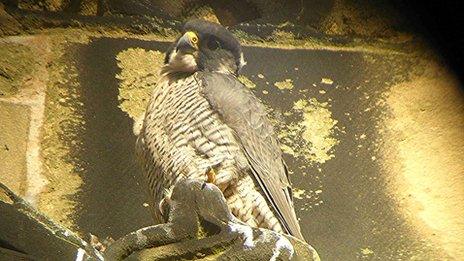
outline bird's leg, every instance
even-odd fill
[[[216,173],[214,169],[214,168],[211,167],[207,169],[206,174],[207,178],[206,182],[209,183],[215,184],[216,182]]]
[[[168,222],[167,221],[169,217],[172,200],[171,201],[170,193],[167,193],[165,197],[164,196],[160,202],[159,201],[158,207],[161,214],[161,216],[164,222]]]
[[[223,193],[225,190],[229,185],[232,180],[232,178],[234,174],[228,171],[230,170],[226,168],[226,169],[222,166],[222,162],[218,163],[208,167],[205,172],[206,176],[206,183],[210,183],[216,185]]]

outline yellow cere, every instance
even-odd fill
[[[198,43],[198,36],[196,35],[197,34],[191,31],[189,31],[184,34],[187,35],[192,44],[193,43],[196,46]]]

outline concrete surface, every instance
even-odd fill
[[[0,139],[2,142],[0,152],[0,176],[5,184],[18,193],[24,194],[27,177],[26,160],[27,142],[30,118],[28,107],[23,105],[6,104],[0,103],[1,116],[0,135]]]

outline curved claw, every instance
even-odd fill
[[[160,212],[162,217],[164,220],[166,223],[169,217],[171,205],[172,201],[169,195],[167,195],[161,200],[158,206]]]

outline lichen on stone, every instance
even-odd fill
[[[247,87],[247,88],[252,89],[256,88],[256,84],[253,82],[247,77],[243,75],[240,75],[238,78],[239,81]]]
[[[333,80],[329,78],[322,78],[321,81],[322,84],[332,85],[333,84]]]
[[[332,153],[332,148],[340,142],[334,137],[336,128],[337,120],[333,119],[327,103],[322,103],[313,98],[308,100],[300,99],[294,103],[293,111],[300,119],[298,122],[294,122],[284,127],[279,133],[279,137],[282,143],[283,152],[298,157],[303,157],[314,163],[323,163],[335,156]]]
[[[303,197],[306,192],[304,189],[293,188],[292,191],[293,189],[293,197],[297,199],[302,199],[305,197]]]
[[[81,100],[80,86],[77,77],[77,68],[57,50],[57,56],[55,61],[51,66],[49,70],[50,76],[50,81],[47,90],[47,98],[45,104],[45,118],[43,128],[43,137],[41,147],[41,152],[44,159],[45,175],[49,182],[44,193],[40,195],[39,209],[52,219],[69,228],[76,228],[73,217],[77,203],[71,198],[79,189],[82,184],[82,179],[79,175],[86,167],[75,158],[74,152],[76,147],[80,145],[78,138],[84,129],[85,122],[83,113],[83,104]],[[54,47],[60,50],[60,47],[56,46]]]
[[[290,90],[294,87],[292,79],[285,79],[285,80],[277,82],[274,83],[274,86],[281,90],[286,90],[286,89]]]
[[[129,48],[118,53],[116,57],[118,67],[122,70],[115,77],[120,80],[119,87],[119,93],[118,98],[120,102],[119,107],[128,114],[131,118],[135,119],[145,111],[146,104],[155,85],[159,77],[159,73],[164,61],[164,54],[158,51],[151,50],[147,50],[140,48]]]
[[[0,43],[0,97],[7,97],[16,94],[21,87],[23,82],[34,70],[38,62],[31,49],[27,46],[14,43]]]

